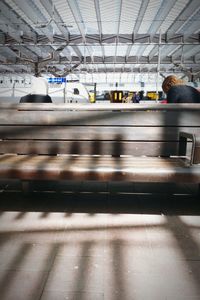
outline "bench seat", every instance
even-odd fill
[[[0,179],[20,179],[24,185],[28,185],[31,181],[60,180],[128,181],[137,182],[161,182],[200,183],[200,104],[165,105],[161,104],[152,105],[130,104],[118,104],[113,103],[106,105],[91,104],[87,105],[71,105],[65,104],[61,105],[49,104],[22,104],[16,105],[0,104]]]
[[[200,165],[195,165],[191,166],[189,159],[182,158],[137,157],[113,157],[91,156],[78,156],[60,155],[56,156],[38,155],[25,155],[5,154],[0,156],[0,178],[9,178],[25,180],[95,180],[110,181],[117,180],[124,181],[147,182],[175,182],[200,183],[200,173],[199,171]]]

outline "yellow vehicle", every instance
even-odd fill
[[[147,98],[150,100],[157,100],[158,98],[158,94],[154,91],[151,91],[147,92]]]
[[[118,90],[116,91],[112,91],[110,92],[111,98],[112,99],[110,99],[112,103],[122,103],[123,97],[123,91],[118,91]]]
[[[96,101],[94,92],[89,92],[89,99],[90,103],[95,103]]]
[[[163,92],[162,91],[158,91],[158,93],[155,92],[157,91],[147,91],[147,95],[146,93],[148,100],[158,100],[163,99]]]

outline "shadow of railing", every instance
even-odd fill
[[[166,216],[167,223],[169,224],[169,230],[172,234],[174,237],[178,245],[181,254],[184,260],[185,264],[187,264],[188,268],[189,271],[192,276],[196,291],[200,294],[200,284],[199,286],[200,278],[200,268],[195,263],[195,261],[199,263],[200,253],[200,249],[199,245],[196,241],[191,231],[190,225],[186,225],[180,216],[172,217],[176,220],[175,221],[176,226],[170,226],[171,220],[170,216]],[[181,231],[181,237],[180,234],[180,229]],[[168,225],[166,225],[167,227],[168,229]]]
[[[67,228],[65,224],[59,228],[53,227],[53,220],[51,230],[49,221],[44,225],[33,228],[33,223],[30,223],[22,232],[19,227],[12,230],[1,230],[0,237],[5,240],[10,247],[14,239],[18,250],[10,253],[8,252],[7,263],[1,270],[0,289],[2,299],[14,294],[17,298],[21,292],[29,300],[40,299],[43,294],[53,293],[58,295],[62,294],[74,296],[81,300],[87,300],[87,294],[104,294],[106,289],[111,294],[109,299],[118,300],[124,299],[129,300],[131,290],[131,296],[135,296],[135,290],[138,286],[137,280],[142,278],[140,276],[148,269],[152,270],[150,276],[154,275],[153,269],[159,270],[161,266],[159,260],[154,260],[150,253],[152,249],[157,248],[157,242],[159,246],[168,247],[163,240],[156,240],[155,237],[151,240],[151,247],[148,245],[150,237],[146,238],[145,233],[147,229],[156,230],[166,230],[175,241],[178,246],[179,257],[173,256],[175,267],[177,259],[181,261],[185,271],[185,276],[190,269],[190,283],[195,285],[194,295],[198,295],[200,292],[199,282],[200,278],[200,270],[199,265],[195,265],[195,260],[199,261],[199,246],[195,240],[191,232],[193,225],[186,224],[180,217],[172,216],[174,217],[165,216],[162,220],[154,218],[151,222],[145,223],[144,220],[139,223],[134,221],[134,218],[129,219],[129,223],[123,223],[124,218],[117,224],[115,217],[106,226],[103,221],[96,226],[91,222],[89,227],[85,226],[88,220],[79,222],[79,226],[74,226],[73,221]],[[149,256],[154,261],[144,260],[146,256],[140,255],[141,260],[136,262],[141,246],[147,250],[149,249]],[[165,260],[164,254],[160,253],[163,267],[168,263],[169,258]],[[42,247],[43,251],[33,251],[35,247]],[[127,249],[131,250],[132,255],[127,255]],[[57,239],[53,239],[56,233],[60,234]],[[162,295],[165,297],[166,290],[162,290]],[[25,279],[26,275],[29,279],[29,284]],[[34,255],[41,253],[41,258]],[[170,294],[173,296],[174,285]],[[159,273],[154,273],[158,276],[162,275]],[[180,236],[180,229],[183,231]],[[175,226],[171,226],[172,221]],[[157,280],[157,277],[151,277]],[[170,284],[167,289],[170,290]],[[20,235],[20,239],[16,238]],[[109,278],[109,282],[105,280]],[[178,279],[179,284],[181,279]],[[163,281],[165,277],[163,274]]]
[[[134,195],[124,194],[123,198],[118,199],[117,192],[109,202],[108,207],[103,207],[101,202],[95,203],[95,210],[97,214],[102,213],[108,213],[106,224],[104,218],[98,215],[96,221],[88,215],[83,220],[76,216],[73,220],[73,213],[68,216],[59,214],[55,220],[51,216],[51,212],[44,221],[35,213],[32,220],[30,215],[21,219],[16,219],[13,213],[13,221],[9,216],[6,221],[5,216],[0,217],[0,222],[3,226],[0,232],[0,249],[4,246],[4,253],[14,243],[19,251],[7,251],[8,263],[1,271],[0,288],[2,300],[12,293],[19,295],[20,290],[28,292],[26,286],[19,287],[17,292],[15,282],[28,273],[31,289],[25,299],[30,300],[40,299],[44,293],[52,292],[56,294],[75,295],[81,300],[87,300],[87,292],[95,295],[94,291],[103,294],[106,285],[110,290],[112,300],[129,299],[130,290],[133,296],[138,283],[137,278],[141,279],[140,273],[135,272],[132,281],[130,277],[134,269],[134,250],[139,251],[141,245],[151,251],[154,246],[169,247],[163,240],[151,239],[151,249],[148,245],[150,237],[146,238],[145,233],[147,229],[156,230],[164,229],[173,238],[178,246],[179,257],[173,255],[173,258],[181,260],[190,272],[191,283],[195,286],[194,294],[200,294],[200,268],[195,263],[195,259],[199,261],[199,247],[191,230],[200,230],[196,224],[191,222],[185,223],[180,215],[186,214],[191,215],[200,215],[200,204],[196,197],[195,202],[195,208],[193,201],[186,196],[180,195],[180,203],[175,205],[171,198],[166,194],[151,195],[143,190],[143,194],[138,194],[138,203],[134,205]],[[94,202],[90,201],[81,203],[77,206],[66,201],[66,207],[65,211],[70,212],[70,207],[76,212],[84,213],[94,209]],[[151,261],[142,259],[136,266],[145,267],[142,272],[152,265],[152,272],[159,262],[155,260],[154,265]],[[37,211],[37,204],[43,200],[37,196],[36,198],[30,198],[28,212]],[[58,211],[59,201],[54,200],[54,210],[51,205],[51,201],[46,203],[47,210]],[[147,223],[141,214],[148,214],[159,215]],[[167,211],[172,205],[179,208],[175,215],[171,216],[171,210]],[[31,251],[37,246],[46,248],[45,252]],[[128,261],[125,252],[131,244],[131,254]],[[163,266],[168,262],[162,254],[161,258]],[[46,257],[34,257],[35,253],[42,255],[46,253]],[[165,208],[165,216],[160,217],[163,208]],[[56,224],[60,218],[63,218],[61,225]],[[183,199],[187,199],[187,203],[181,205]],[[133,214],[127,218],[121,214]],[[110,277],[111,281],[106,283],[105,279]],[[134,215],[139,217],[135,222]],[[176,200],[178,196],[172,195]],[[32,264],[37,260],[37,265]],[[9,210],[12,211],[11,207],[8,205]],[[1,211],[3,209],[1,200]],[[29,266],[27,272],[27,261]],[[16,198],[13,203],[17,203]],[[165,291],[162,296],[166,296]]]

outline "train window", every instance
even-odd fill
[[[79,89],[78,88],[74,88],[74,95],[79,95]]]

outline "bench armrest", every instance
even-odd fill
[[[187,145],[188,140],[192,141],[192,147],[190,159],[190,164],[196,164],[200,163],[200,138],[198,137],[196,137],[196,135],[192,133],[182,132],[180,132],[179,135],[179,154],[180,156],[184,156],[186,155]]]

